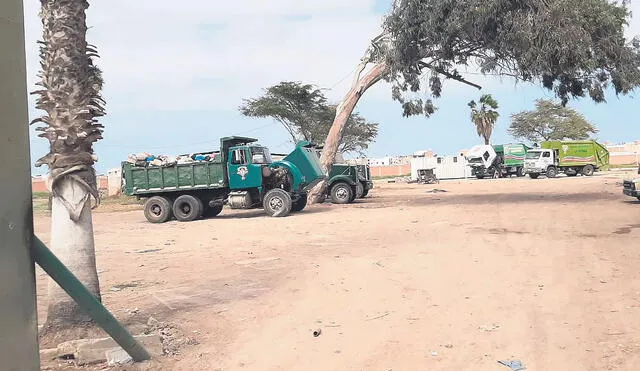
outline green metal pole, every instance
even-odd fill
[[[67,294],[77,302],[79,307],[86,311],[96,323],[112,337],[132,358],[135,362],[147,360],[151,358],[149,354],[141,345],[88,290],[73,274],[46,246],[38,237],[34,236],[33,239],[32,254],[35,261],[57,284],[67,292]]]

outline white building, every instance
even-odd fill
[[[411,178],[415,180],[418,178],[418,169],[434,169],[435,174],[438,179],[458,179],[471,177],[471,170],[464,156],[459,155],[453,156],[422,156],[418,155],[411,158]]]

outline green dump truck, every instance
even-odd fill
[[[340,204],[352,203],[357,198],[362,198],[367,196],[369,190],[373,188],[373,183],[370,179],[370,169],[367,165],[333,164],[328,176],[328,183],[327,192],[333,203]]]
[[[525,171],[531,178],[535,179],[542,175],[552,178],[556,177],[559,173],[563,173],[569,176],[575,176],[579,174],[590,176],[596,171],[608,168],[609,164],[609,152],[606,147],[594,141],[588,140],[586,141],[548,141],[540,143],[540,148],[533,149],[528,152],[525,159]]]
[[[144,214],[148,221],[154,223],[162,223],[174,217],[179,221],[191,221],[203,216],[216,216],[221,212],[225,204],[234,209],[263,208],[269,216],[282,217],[292,212],[302,211],[307,204],[307,192],[321,180],[325,179],[315,152],[315,145],[308,142],[301,142],[296,145],[295,149],[280,161],[272,161],[268,148],[257,144],[257,139],[233,136],[220,138],[220,150],[199,154],[204,160],[155,166],[150,164],[141,166],[127,162],[122,162],[123,193],[147,199],[144,206]]]
[[[480,179],[487,177],[495,178],[514,175],[519,176],[524,176],[524,160],[529,147],[520,143],[514,143],[512,144],[488,145],[478,145],[471,148],[466,156],[467,161],[471,169],[472,175]]]
[[[370,172],[370,166],[362,164],[357,165],[343,164],[333,164],[329,172],[328,177],[327,194],[331,199],[333,203],[340,204],[352,203],[356,198],[365,198],[373,187]],[[319,159],[321,155],[322,146],[316,146],[317,155]]]

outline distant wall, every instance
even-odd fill
[[[640,156],[634,153],[622,152],[610,152],[610,165],[617,165],[638,164],[638,159]]]
[[[45,179],[44,177],[40,177],[36,178],[32,178],[32,192],[49,192],[46,186]],[[104,190],[108,188],[108,181],[107,176],[101,175],[97,177],[98,189]]]
[[[403,165],[377,166],[370,166],[371,177],[399,176],[405,176],[411,173],[411,164],[405,164]]]

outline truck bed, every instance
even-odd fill
[[[122,164],[123,184],[124,193],[128,195],[135,195],[156,194],[166,192],[173,192],[183,190],[192,190],[213,189],[226,187],[225,164],[218,162],[197,162],[181,164],[165,167],[156,166],[142,167],[138,167],[126,162]]]

